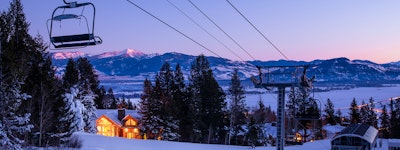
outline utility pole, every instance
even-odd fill
[[[264,88],[268,90],[272,88],[278,88],[277,111],[277,129],[276,150],[283,150],[285,145],[285,91],[286,87],[292,87],[296,86],[306,88],[312,87],[312,80],[307,79],[305,74],[308,67],[308,66],[268,66],[264,67],[258,66],[257,67],[259,71],[259,79],[253,77],[252,80],[256,88]],[[265,67],[267,72],[265,73],[262,72]]]

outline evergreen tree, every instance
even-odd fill
[[[391,110],[391,114],[390,123],[391,121],[390,130],[391,138],[400,138],[400,98],[396,98],[398,99],[391,99],[390,104]]]
[[[374,128],[378,128],[377,114],[376,114],[374,110],[375,110],[375,103],[373,98],[371,97],[369,101],[369,108],[367,112],[368,112],[368,122],[366,122],[370,125],[376,127]]]
[[[334,106],[331,100],[329,99],[328,99],[326,104],[325,105],[325,110],[324,110],[326,114],[326,118],[327,118],[329,124],[334,125],[336,125],[336,119],[334,113],[335,115]]]
[[[143,130],[145,135],[144,136],[149,139],[154,139],[161,138],[162,134],[163,125],[163,121],[161,117],[161,108],[162,104],[160,100],[162,95],[160,83],[157,78],[156,80],[154,88],[151,83],[147,78],[144,82],[143,94],[141,98],[139,112],[142,116],[141,122],[142,126],[142,130]]]
[[[258,109],[255,110],[252,116],[253,116],[253,120],[254,119],[256,124],[263,124],[267,122],[266,117],[267,119],[267,115],[266,108],[261,98],[258,101]]]
[[[214,77],[208,61],[204,55],[199,55],[196,59],[194,63],[192,64],[190,74],[190,86],[192,94],[193,104],[195,110],[194,119],[194,130],[195,134],[198,138],[198,141],[203,142],[211,143],[212,142],[218,142],[216,141],[211,141],[211,139],[216,139],[219,141],[224,141],[221,136],[221,132],[224,132],[224,113],[223,108],[227,107],[225,101],[225,94],[222,89],[218,84]]]
[[[389,116],[387,112],[386,105],[384,105],[382,109],[382,112],[380,116],[380,122],[381,120],[380,126],[381,124],[380,128],[383,130],[381,130],[382,136],[382,138],[386,139],[390,137],[389,126],[390,128],[390,120]]]
[[[79,71],[76,62],[71,59],[69,59],[67,63],[66,69],[63,75],[62,79],[63,79],[62,83],[63,91],[62,97],[63,101],[59,102],[59,109],[58,124],[59,124],[57,137],[60,138],[62,145],[68,143],[73,132],[79,131],[83,131],[85,125],[83,119],[83,115],[82,115],[84,107],[80,99],[80,95],[82,92],[79,87]]]
[[[163,128],[162,137],[167,140],[177,140],[179,137],[178,131],[179,123],[177,113],[179,113],[176,106],[178,104],[174,101],[173,94],[173,90],[172,88],[174,84],[174,77],[169,64],[168,62],[165,62],[161,68],[160,71],[156,77],[157,79],[160,83],[161,97],[160,99],[162,104],[161,109],[160,118],[162,119],[163,123]]]
[[[172,93],[173,102],[175,102],[175,104],[174,108],[177,108],[172,112],[175,114],[179,121],[179,130],[178,132],[180,136],[179,141],[189,141],[192,133],[193,128],[192,111],[191,106],[191,102],[188,96],[188,90],[185,84],[184,77],[180,66],[178,62],[175,68],[174,76],[173,80]]]
[[[56,138],[55,140],[52,135],[54,134],[57,126],[56,122],[58,113],[57,112],[57,103],[62,100],[59,95],[61,94],[59,81],[55,75],[55,71],[53,68],[50,56],[48,54],[45,50],[47,48],[44,44],[42,38],[39,36],[35,38],[35,43],[31,44],[37,49],[33,51],[31,57],[32,57],[30,65],[29,74],[26,79],[23,88],[31,97],[28,101],[24,101],[23,106],[26,112],[31,114],[31,122],[34,126],[30,134],[27,134],[26,141],[33,145],[40,146],[44,146],[43,142],[44,143],[49,143],[51,144],[58,143]],[[39,140],[32,140],[37,138]]]
[[[99,83],[98,78],[93,67],[87,58],[79,58],[77,61],[77,67],[79,71],[79,79],[78,81],[80,94],[78,94],[78,99],[80,99],[85,108],[83,110],[83,116],[85,124],[84,128],[86,132],[92,133],[96,133],[97,131],[96,126],[96,122],[97,117],[95,111],[96,113],[96,107],[94,102],[95,100],[98,96],[97,94],[99,90],[98,85]]]
[[[117,100],[114,95],[114,93],[112,89],[113,88],[109,88],[107,92],[103,104],[104,102],[104,107],[107,109],[117,109]]]
[[[229,94],[228,96],[231,100],[230,105],[230,129],[229,144],[230,142],[231,136],[235,138],[236,144],[237,146],[238,142],[238,135],[240,132],[244,132],[244,128],[243,127],[246,123],[246,116],[247,112],[245,102],[244,88],[241,84],[240,78],[238,73],[238,69],[234,69],[234,71],[231,79],[230,86],[228,90]]]
[[[368,124],[369,118],[368,112],[370,108],[369,109],[369,105],[364,102],[364,99],[361,104],[361,106],[359,110],[360,117],[360,121],[361,123],[365,123]]]
[[[257,143],[258,138],[259,140],[259,134],[260,130],[258,126],[255,123],[255,121],[253,117],[250,117],[250,121],[248,125],[248,129],[249,129],[247,133],[247,137],[249,145],[253,146],[254,148]]]
[[[354,98],[351,103],[350,110],[350,123],[353,124],[360,123],[360,113],[357,103],[356,99]]]
[[[96,107],[97,105],[97,109],[103,109],[107,108],[104,106],[106,106],[105,101],[106,103],[106,90],[104,86],[102,86],[97,90],[99,91],[97,95],[98,95],[96,99],[94,100],[95,102]]]
[[[23,7],[20,0],[14,0],[10,5],[8,12],[2,12],[0,16],[0,33],[1,49],[0,53],[1,55],[1,66],[0,109],[0,148],[5,149],[21,149],[21,145],[24,142],[23,135],[30,132],[30,130],[33,126],[29,124],[30,120],[30,114],[20,105],[31,97],[23,88],[25,80],[29,73],[30,56],[31,52],[37,49],[34,39],[28,34],[29,25],[26,21],[24,12],[23,11]]]
[[[61,144],[65,144],[69,142],[71,137],[72,133],[79,131],[84,131],[85,124],[83,114],[85,108],[81,102],[78,98],[78,96],[80,92],[78,87],[74,86],[67,90],[66,92],[63,96],[63,107],[59,110],[64,113],[63,114],[59,116],[58,120],[59,124],[58,129],[58,133],[57,137],[59,137],[61,141]]]
[[[66,66],[65,72],[63,76],[63,87],[66,89],[68,89],[78,84],[79,76],[79,71],[78,71],[76,62],[72,59],[69,59]]]

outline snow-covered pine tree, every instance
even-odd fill
[[[79,71],[79,75],[78,86],[79,90],[78,99],[80,99],[85,108],[83,112],[83,116],[85,124],[84,128],[85,132],[93,133],[97,133],[96,122],[97,117],[96,114],[96,110],[97,110],[94,102],[98,95],[95,93],[99,91],[98,85],[99,83],[98,78],[93,67],[87,58],[79,58],[77,61],[77,67]]]
[[[146,139],[146,138],[150,138],[152,137],[148,137],[151,135],[150,128],[148,123],[151,122],[151,112],[149,112],[150,107],[149,104],[153,87],[151,82],[146,78],[144,81],[143,86],[143,90],[142,95],[139,102],[139,114],[141,114],[141,124],[140,122],[142,133],[144,133],[143,137]]]
[[[325,105],[325,109],[324,110],[326,114],[327,122],[332,125],[336,125],[336,121],[335,112],[334,105],[330,99],[328,97],[327,102]]]
[[[142,115],[141,124],[141,128],[143,132],[144,130],[144,137],[148,139],[154,139],[161,138],[162,136],[163,125],[163,121],[161,117],[161,112],[162,104],[160,100],[162,95],[161,86],[160,87],[160,82],[156,79],[154,88],[151,83],[147,78],[144,82],[143,93],[142,97],[141,97],[139,113]]]
[[[244,127],[246,124],[246,115],[248,111],[247,112],[245,101],[244,88],[241,84],[240,78],[238,73],[238,69],[234,69],[233,76],[232,74],[230,85],[228,90],[229,94],[228,96],[230,99],[230,122],[229,129],[230,127],[229,138],[229,143],[228,141],[229,145],[232,137],[235,138],[235,144],[238,145],[239,141],[238,142],[238,137],[239,133],[244,133]]]
[[[32,96],[28,101],[26,101],[22,104],[25,109],[25,111],[31,114],[31,122],[34,126],[31,133],[27,135],[26,140],[27,144],[42,147],[46,142],[46,145],[57,146],[57,139],[54,139],[52,135],[54,134],[57,127],[56,121],[57,119],[57,102],[61,100],[59,95],[61,94],[60,87],[60,81],[56,78],[51,59],[47,52],[45,52],[46,48],[41,36],[36,37],[32,46],[32,47],[36,49],[31,51],[29,68],[25,68],[30,72],[27,77],[23,86],[23,90],[27,93]]]
[[[0,149],[21,149],[21,145],[24,141],[23,138],[25,133],[28,133],[33,126],[29,124],[30,118],[30,114],[23,110],[21,103],[31,97],[21,88],[28,74],[28,70],[26,70],[29,60],[27,56],[32,49],[31,45],[33,41],[32,37],[28,34],[29,25],[26,21],[24,12],[23,11],[23,7],[20,0],[15,0],[9,4],[10,6],[7,12],[2,12],[0,16],[0,21],[1,61],[1,72],[0,103],[0,120],[1,124],[0,137]]]
[[[75,132],[79,131],[83,131],[84,127],[83,115],[82,114],[84,109],[85,109],[79,97],[81,92],[79,87],[78,89],[79,72],[76,66],[76,62],[71,59],[69,59],[67,63],[66,69],[63,78],[63,86],[64,94],[62,94],[63,101],[59,101],[58,122],[59,126],[58,129],[58,133],[57,137],[61,139],[61,144],[67,144],[70,140],[70,136]]]

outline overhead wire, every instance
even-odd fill
[[[197,22],[191,17],[181,9],[170,1],[171,0],[168,0],[166,1],[176,9],[190,20],[200,28],[206,33],[210,36],[220,44],[227,49],[233,54],[241,60],[244,61],[246,61],[242,58],[231,49],[225,44],[217,38],[207,30],[201,25]]]
[[[212,23],[222,32],[229,38],[241,49],[249,56],[254,60],[257,60],[245,49],[234,39],[226,32],[214,21],[206,14],[195,4],[190,0],[188,0],[190,4],[191,4],[203,15]]]
[[[217,56],[221,58],[222,58],[222,57],[213,51],[197,41],[187,35],[176,28],[167,23],[154,15],[148,11],[138,5],[130,0],[127,0],[129,3],[141,10],[155,19],[159,21],[170,28],[177,32],[188,39],[195,43],[201,47],[207,50]]]
[[[230,4],[230,6],[234,9],[249,23],[258,33],[262,35],[262,36],[267,42],[273,46],[275,50],[279,52],[286,60],[290,60],[289,59],[276,45],[261,32],[247,17],[242,14],[244,13],[241,13],[229,0],[225,0]]]

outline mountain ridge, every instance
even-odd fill
[[[308,75],[317,77],[317,81],[322,82],[334,82],[332,83],[345,82],[400,82],[400,66],[398,62],[382,64],[378,64],[368,60],[350,60],[344,57],[322,60],[317,59],[312,61],[277,60],[265,61],[255,60],[257,61],[234,61],[224,58],[210,56],[206,56],[217,80],[229,80],[232,72],[234,68],[238,68],[242,79],[247,79],[258,74],[257,66],[310,65]],[[190,67],[196,56],[173,52],[161,54],[146,54],[138,50],[128,49],[121,51],[103,53],[98,55],[90,55],[79,52],[68,52],[63,54],[57,53],[52,53],[53,62],[57,68],[65,68],[66,60],[70,58],[87,57],[96,70],[107,76],[130,76],[135,79],[142,80],[146,78],[153,79],[165,61],[169,62],[173,71],[177,62],[181,65],[183,73],[187,77],[190,71]]]

